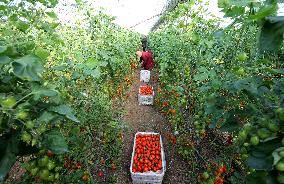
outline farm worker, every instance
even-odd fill
[[[149,70],[153,69],[154,65],[154,62],[152,54],[150,51],[137,51],[136,54],[139,59],[140,57],[140,61],[142,61],[142,66],[145,70]]]
[[[142,61],[142,67],[146,70],[151,70],[154,66],[154,62],[152,54],[150,51],[137,51],[136,54],[138,58],[140,58],[141,63]]]

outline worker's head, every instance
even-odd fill
[[[138,58],[139,56],[139,59],[142,55],[142,51],[137,51],[136,54]]]

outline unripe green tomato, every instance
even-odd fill
[[[45,169],[43,170],[41,170],[39,175],[41,179],[46,180],[49,178],[49,170]]]
[[[54,174],[52,173],[50,173],[47,179],[49,181],[54,181]]]
[[[205,180],[209,178],[209,176],[208,172],[204,172],[203,175],[205,179]]]
[[[244,68],[239,68],[236,72],[237,75],[241,76],[245,74],[245,72]]]
[[[58,172],[56,173],[55,174],[54,178],[57,179],[59,178],[59,173]]]
[[[257,131],[257,136],[258,134],[259,138],[264,139],[268,138],[270,135],[271,134],[269,130],[265,128],[262,128]]]
[[[29,143],[30,142],[32,137],[28,132],[24,131],[21,137],[21,138],[24,142]]]
[[[36,176],[37,172],[38,172],[39,168],[36,167],[36,168],[31,169],[31,174],[34,176]]]
[[[243,62],[244,61],[247,59],[247,55],[244,51],[243,53],[238,54],[237,59],[238,57],[238,60]]]
[[[39,133],[44,133],[46,131],[46,127],[42,125],[42,126],[39,127],[38,130]]]
[[[27,128],[28,129],[32,129],[34,126],[34,122],[32,121],[27,121],[25,125]]]
[[[55,163],[52,161],[50,159],[47,165],[48,170],[52,170],[55,166]]]
[[[195,121],[194,124],[196,126],[200,123],[197,121]]]
[[[24,111],[19,111],[21,112],[17,113],[16,118],[17,116],[17,120],[18,119],[24,120],[27,119],[28,115],[28,113]]]
[[[278,153],[280,157],[284,158],[284,151],[281,151]]]
[[[38,163],[40,167],[44,167],[47,166],[48,162],[49,164],[49,160],[48,156],[45,155],[44,157],[40,159]]]
[[[16,104],[17,103],[15,98],[12,96],[13,97],[9,97],[2,101],[1,104],[3,107],[11,109],[12,108],[13,108]]]
[[[32,146],[36,145],[37,141],[36,139],[32,139],[32,145],[31,143]]]
[[[284,184],[284,175],[279,174],[277,177],[277,181],[281,184]]]
[[[56,166],[54,170],[57,172],[61,170],[63,168],[59,166],[57,166],[57,168]]]
[[[276,165],[277,166],[275,166],[278,171],[284,171],[284,160],[280,160]]]
[[[248,158],[248,154],[242,154],[241,157],[244,161],[245,160]]]
[[[255,146],[259,144],[259,140],[258,136],[252,136],[250,140],[250,143]]]
[[[261,127],[266,128],[267,128],[269,123],[269,119],[265,118],[261,118],[259,121],[261,122],[259,123]]]
[[[244,128],[244,130],[247,134],[250,133],[251,129],[252,131],[252,125],[250,123],[246,123],[248,124],[245,124],[243,130]]]
[[[279,125],[274,122],[270,122],[268,125],[269,130],[273,131],[274,132],[280,131],[279,130]]]
[[[245,140],[247,137],[247,133],[245,131],[241,131],[239,134],[239,137],[241,140]]]
[[[280,107],[277,109],[276,109],[275,113],[276,113],[279,119],[279,120],[284,121],[284,108]]]
[[[250,144],[246,142],[245,144],[244,142],[244,146],[247,147],[250,145]]]

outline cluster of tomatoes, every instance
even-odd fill
[[[219,166],[217,170],[216,169],[215,174],[217,177],[215,180],[214,184],[223,184],[223,179],[221,175],[226,173],[227,171],[227,169],[225,165],[221,166]]]
[[[207,171],[203,173],[200,175],[200,179],[201,183],[213,183],[214,181],[214,184],[222,184],[224,183],[224,179],[223,178],[227,171],[227,167],[224,165],[219,165],[215,163],[212,164],[216,167],[216,171],[214,168],[215,172],[214,170],[214,176],[211,176],[211,179],[209,173]],[[210,168],[209,170],[211,170]]]
[[[153,93],[152,87],[147,85],[148,86],[140,86],[140,94],[143,95],[152,95]]]
[[[78,170],[82,168],[82,164],[78,162],[76,162],[67,158],[65,158],[64,168],[68,169],[69,173],[70,172],[74,170]]]
[[[160,136],[159,134],[153,135],[155,134],[138,134],[136,137],[135,148],[135,152],[133,160],[132,171],[133,172],[147,172],[151,171],[156,172],[162,169],[161,149],[160,140]]]

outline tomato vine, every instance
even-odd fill
[[[26,0],[19,2],[4,1],[1,6],[0,74],[0,140],[1,144],[0,169],[0,181],[4,180],[18,156],[28,156],[28,160],[22,164],[27,171],[25,175],[21,177],[21,182],[56,182],[67,183],[76,181],[81,182],[91,182],[103,180],[110,182],[114,182],[113,172],[120,163],[123,124],[120,119],[121,115],[121,109],[115,107],[112,103],[120,103],[124,97],[127,87],[131,84],[134,59],[133,56],[140,41],[140,35],[124,29],[113,23],[114,18],[99,11],[95,12],[86,5],[78,1],[75,12],[79,17],[75,24],[70,25],[60,21],[54,9],[58,2],[52,0],[34,1]],[[105,160],[105,164],[99,164],[101,159]],[[96,173],[100,173],[98,178]]]
[[[229,165],[234,170],[239,167],[238,171],[234,172],[229,171],[225,176],[227,181],[238,183],[244,179],[250,183],[269,181],[277,183],[283,182],[282,164],[283,160],[279,155],[284,145],[280,144],[283,137],[283,121],[281,117],[283,113],[283,65],[281,61],[283,38],[283,19],[277,16],[272,17],[277,9],[277,1],[270,1],[249,3],[245,1],[240,2],[219,0],[218,4],[227,17],[231,17],[233,22],[225,28],[220,27],[221,19],[214,17],[209,18],[205,16],[209,14],[202,1],[196,2],[192,1],[179,4],[176,9],[165,14],[162,18],[164,23],[155,31],[149,34],[150,46],[155,56],[159,66],[159,74],[160,86],[156,100],[161,111],[168,115],[169,119],[173,124],[178,146],[180,147],[178,153],[193,162],[195,158],[203,157],[200,153],[200,143],[211,136],[220,134],[220,139],[225,139],[224,144],[214,143],[220,150],[219,155],[214,160]],[[215,167],[211,157],[203,163],[211,162],[211,168],[207,166],[203,167],[204,170],[211,170],[211,178],[206,171],[205,176],[198,179],[205,183],[223,183],[223,178],[218,178],[211,169]],[[273,41],[272,30],[279,29],[280,35],[278,42]],[[272,24],[271,19],[276,21],[281,28],[277,28]]]

